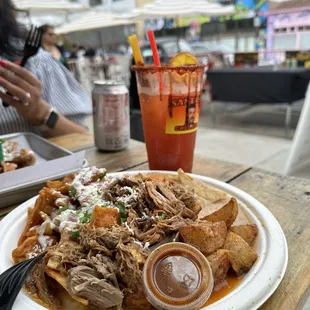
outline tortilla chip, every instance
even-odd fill
[[[67,282],[67,277],[63,275],[58,272],[47,267],[45,269],[46,274],[52,278],[56,281],[69,293],[68,291]],[[86,306],[88,305],[88,300],[77,296],[71,295],[70,295],[73,299],[81,303]]]
[[[41,212],[43,212],[47,214],[50,214],[53,209],[54,211],[54,203],[57,198],[61,197],[61,193],[58,192],[53,189],[50,189],[45,187],[40,191],[39,196],[36,201],[34,207],[30,208],[28,208],[28,212],[27,221],[24,230],[19,239],[18,244],[20,246],[27,237],[27,234],[31,227],[38,225],[40,225],[43,221],[41,216]]]
[[[188,189],[194,189],[195,193],[200,197],[204,199],[209,202],[214,202],[227,199],[229,196],[228,194],[209,185],[208,185],[204,182],[197,180],[195,180],[181,169],[179,169],[178,172],[178,179],[183,186],[184,186]]]
[[[101,227],[108,228],[114,226],[112,225],[120,224],[120,216],[119,212],[116,208],[112,208],[96,206],[95,207],[93,212],[89,223],[90,227],[100,228]]]
[[[60,194],[67,195],[69,190],[69,186],[62,181],[47,181],[47,187],[51,189],[56,189],[54,190],[58,191],[62,193]]]
[[[38,236],[36,235],[31,237],[30,237],[23,241],[24,242],[17,247],[17,248],[12,251],[12,257],[14,262],[17,263],[22,261],[28,258],[27,255],[29,253],[37,246],[39,250],[41,247],[38,240]]]

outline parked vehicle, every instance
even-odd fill
[[[220,43],[208,42],[195,42],[190,44],[194,54],[195,55],[201,60],[205,57],[209,57],[209,59],[213,59],[213,62],[217,62],[219,66],[220,65],[229,66],[233,65],[234,59],[234,49],[228,46],[224,45]]]
[[[163,38],[158,38],[156,41],[158,50],[160,57],[162,63],[169,63],[170,59],[176,54],[182,51],[192,53],[192,49],[188,42],[183,39],[179,39],[175,37],[161,37]],[[141,49],[142,55],[146,64],[150,64],[153,63],[152,51],[149,43],[147,42],[140,47]]]
[[[119,51],[102,51],[100,55],[102,59],[103,63],[102,65],[104,73],[105,79],[120,80],[121,80],[125,83],[128,88],[129,86],[129,74],[128,67],[130,63],[131,59],[130,55],[123,53]]]
[[[191,48],[196,51],[194,52],[201,53],[208,52],[212,53],[216,52],[221,53],[234,53],[234,49],[230,47],[220,43],[208,42],[195,42],[190,44]]]

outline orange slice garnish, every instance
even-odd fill
[[[181,52],[177,54],[170,60],[170,65],[176,67],[180,67],[188,65],[197,65],[198,61],[196,57],[195,58],[192,54],[185,52]],[[177,72],[173,72],[172,76],[176,82],[182,82],[188,85],[189,81],[190,77],[193,83],[193,79],[196,79],[196,74],[192,74],[191,78],[189,73],[179,74]]]
[[[193,65],[198,64],[198,60],[192,54],[185,52],[180,52],[171,59],[170,64],[170,65],[175,66]]]

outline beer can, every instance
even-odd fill
[[[95,141],[96,147],[101,150],[113,151],[122,150],[128,146],[130,137],[130,125],[129,104],[128,91],[124,83],[113,81],[94,81],[94,88],[92,92],[93,112],[93,118]]]

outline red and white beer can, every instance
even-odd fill
[[[93,112],[93,118],[95,141],[96,147],[101,150],[114,151],[125,149],[128,146],[130,137],[130,123],[128,90],[123,82],[107,81],[96,81],[94,84],[94,88],[92,92]]]

